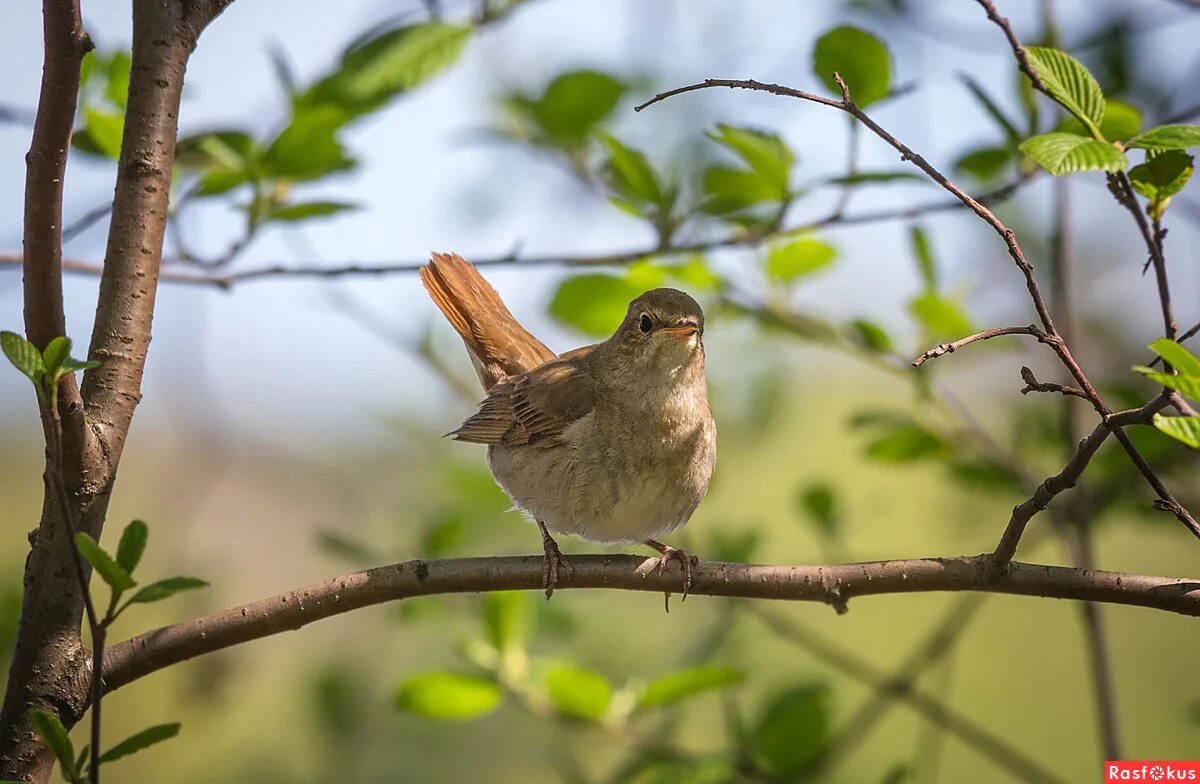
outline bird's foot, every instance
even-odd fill
[[[551,598],[558,583],[560,571],[569,573],[573,571],[570,561],[564,557],[555,540],[547,534],[543,538],[543,542],[545,562],[543,576],[543,584],[547,601]]]
[[[645,544],[661,552],[657,568],[661,575],[671,560],[676,560],[680,562],[683,573],[684,583],[681,601],[685,601],[693,585],[693,576],[692,569],[699,564],[699,558],[680,549],[669,546],[653,540],[648,540]]]

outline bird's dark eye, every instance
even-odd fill
[[[651,318],[648,314],[641,314],[639,321],[639,329],[644,334],[649,334],[653,326],[653,322]]]

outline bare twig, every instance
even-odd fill
[[[869,686],[879,694],[888,693],[911,706],[929,720],[966,743],[1024,782],[1064,782],[1060,778],[967,715],[956,711],[934,698],[909,686],[893,692],[894,681],[851,649],[824,638],[794,620],[763,608],[750,607],[749,612],[782,638],[787,639],[827,665]]]
[[[989,328],[960,339],[950,342],[941,344],[927,351],[912,361],[912,367],[919,367],[929,360],[951,353],[967,345],[977,342],[1010,335],[1027,335],[1035,337],[1041,342],[1048,342],[1047,335],[1040,329],[1033,325],[1022,327]]]
[[[1087,399],[1086,394],[1078,388],[1053,382],[1040,382],[1029,367],[1023,366],[1021,370],[1021,376],[1026,385],[1020,391],[1023,395],[1032,392],[1058,393],[1067,396],[1072,396]]]

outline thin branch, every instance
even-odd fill
[[[1074,396],[1087,400],[1087,395],[1078,388],[1053,382],[1040,382],[1029,367],[1023,366],[1021,370],[1021,376],[1026,385],[1020,391],[1023,395],[1033,392],[1057,393],[1067,396]]]
[[[511,266],[516,268],[550,266],[583,267],[622,265],[632,263],[651,255],[664,257],[731,248],[755,246],[772,239],[779,239],[819,229],[909,219],[923,215],[962,209],[964,204],[955,198],[914,206],[865,212],[847,216],[833,213],[818,219],[765,232],[740,232],[713,240],[674,245],[669,248],[645,247],[591,256],[556,254],[537,256],[520,256],[515,253],[472,259],[474,266]],[[331,278],[414,273],[426,264],[428,259],[386,262],[348,262],[325,267],[302,267],[281,263],[272,263],[224,274],[205,274],[166,266],[160,270],[159,281],[166,283],[211,287],[226,290],[242,283],[276,279]],[[976,199],[981,204],[995,204],[1006,200],[1030,179],[1032,175],[1023,175],[1004,185],[979,195]],[[76,259],[63,260],[64,273],[99,276],[104,269],[101,263]],[[0,252],[0,267],[22,264],[21,253]],[[180,258],[168,258],[164,262],[187,262]]]
[[[1074,486],[1096,452],[1111,432],[1120,432],[1120,428],[1128,425],[1150,423],[1155,414],[1168,404],[1168,395],[1161,394],[1141,408],[1128,410],[1111,415],[1099,423],[1089,435],[1079,443],[1074,453],[1059,473],[1045,480],[1027,500],[1013,509],[1009,522],[994,553],[997,565],[1007,564],[1015,554],[1019,542],[1029,521],[1048,506],[1055,496]]]
[[[1047,342],[1047,336],[1042,330],[1033,325],[1020,327],[989,328],[963,338],[936,346],[915,359],[911,363],[913,367],[919,367],[929,360],[954,352],[960,348],[973,343],[1009,335],[1027,335],[1035,337],[1041,342]]]
[[[782,614],[757,607],[750,607],[749,612],[779,636],[790,641],[827,665],[874,689],[878,694],[889,693],[912,707],[928,720],[952,734],[1022,781],[1045,783],[1065,781],[977,722],[968,715],[957,712],[938,700],[911,687],[892,692],[893,682],[888,675],[861,657],[852,649],[823,638],[794,620],[784,618]]]

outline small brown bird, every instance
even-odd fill
[[[557,584],[560,570],[571,569],[550,532],[571,534],[596,542],[642,542],[660,552],[659,570],[678,559],[684,573],[684,597],[690,588],[695,557],[655,540],[686,524],[706,492],[716,460],[716,429],[707,395],[703,341],[704,315],[698,303],[687,294],[667,287],[649,291],[633,300],[622,323],[610,339],[557,356],[519,324],[477,269],[455,254],[435,254],[419,275],[434,301],[463,340],[487,395],[477,412],[449,435],[458,440],[488,445],[487,460],[493,476],[517,506],[531,515],[541,531],[545,556],[544,585],[548,599]]]

